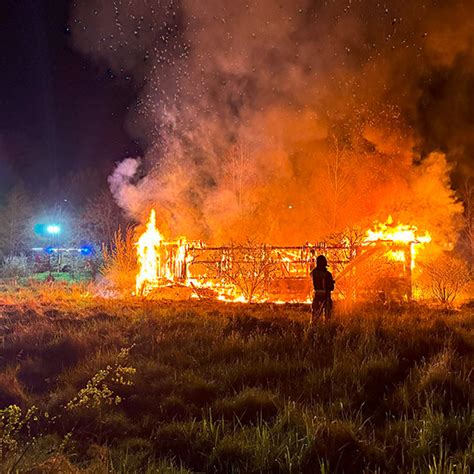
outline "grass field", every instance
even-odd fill
[[[443,312],[415,306],[388,308],[362,307],[345,314],[336,314],[334,320],[308,330],[308,307],[300,306],[101,300],[88,297],[84,289],[63,294],[53,287],[36,292],[1,293],[0,299],[0,458],[3,472],[153,472],[469,472],[474,469],[473,416],[474,316],[471,308],[456,312]]]

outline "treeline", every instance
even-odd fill
[[[132,223],[114,201],[107,184],[107,174],[92,168],[71,172],[68,176],[50,181],[43,189],[35,190],[25,183],[18,182],[0,197],[0,259],[15,255],[22,255],[34,246],[49,246],[53,240],[37,231],[39,225],[56,224],[61,225],[61,232],[54,241],[55,245],[70,246],[91,245],[98,249],[104,246],[110,247],[118,230],[124,235],[126,227]],[[464,207],[464,213],[457,242],[455,246],[458,255],[466,261],[472,270],[474,266],[474,185],[472,181],[467,180],[456,192]]]
[[[129,223],[121,210],[115,202],[108,188],[106,178],[102,173],[93,169],[85,169],[77,172],[72,172],[64,178],[53,180],[40,190],[35,190],[26,183],[18,182],[3,195],[0,201],[0,258],[25,254],[33,247],[61,246],[92,246],[98,249],[111,245],[115,232],[119,229],[125,229]],[[56,236],[45,235],[44,228],[52,224],[61,226],[61,232]]]

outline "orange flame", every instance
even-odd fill
[[[385,223],[376,223],[374,230],[368,230],[364,241],[365,243],[378,242],[382,242],[395,244],[409,245],[410,253],[410,263],[411,269],[415,268],[416,257],[420,249],[427,243],[431,242],[431,235],[427,232],[423,235],[417,234],[418,228],[413,225],[399,224],[394,224],[392,217],[390,215]],[[385,254],[390,260],[402,262],[406,262],[406,253],[404,250],[395,248],[396,249],[388,249]]]
[[[141,235],[136,244],[139,270],[136,277],[136,294],[147,294],[151,289],[162,286],[167,286],[185,277],[186,239],[181,239],[176,242],[167,242],[159,231],[156,226],[156,212],[152,208],[145,232]]]
[[[178,283],[193,289],[210,289],[216,294],[216,298],[222,301],[235,302],[246,302],[245,298],[235,286],[223,280],[198,280],[191,278],[187,272],[187,264],[193,259],[187,254],[188,244],[186,238],[181,238],[176,241],[167,241],[157,228],[156,223],[156,212],[152,208],[145,230],[136,243],[138,260],[138,271],[136,277],[135,295],[146,295],[155,288],[165,287]],[[221,262],[224,266],[226,261]],[[192,296],[198,297],[196,294]]]
[[[193,263],[192,250],[202,250],[207,247],[201,243],[189,243],[184,237],[174,241],[167,241],[157,228],[156,221],[156,211],[152,209],[146,227],[137,242],[138,271],[136,277],[135,295],[146,295],[155,288],[177,285],[184,286],[193,291],[192,297],[201,297],[200,293],[211,294],[218,300],[232,302],[247,302],[246,293],[233,280],[220,275],[212,277],[206,274],[194,278],[189,270],[189,264]],[[419,235],[416,226],[397,223],[397,225],[390,216],[385,223],[376,223],[373,229],[367,231],[362,247],[380,243],[386,247],[385,255],[389,260],[406,264],[411,271],[415,266],[415,262],[419,249],[432,240],[430,234]],[[298,269],[298,278],[307,276],[315,253],[309,251],[312,245],[308,244],[300,249],[288,248],[275,248],[271,258],[273,262],[278,262],[284,273],[290,277],[292,265]],[[223,272],[232,266],[232,257],[224,252],[220,261],[215,263]],[[253,296],[253,300],[262,302],[269,299],[265,296]],[[246,262],[252,256],[243,256]]]

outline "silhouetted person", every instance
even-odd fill
[[[325,318],[329,319],[331,315],[332,307],[331,293],[334,289],[334,280],[331,273],[327,269],[327,260],[325,256],[321,255],[316,258],[316,267],[311,272],[314,290],[314,296],[312,306],[312,324],[318,318],[324,314]]]

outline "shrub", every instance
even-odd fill
[[[25,411],[15,405],[10,405],[5,408],[0,410],[0,460],[5,460],[9,456],[13,455],[19,448],[21,434],[24,429],[29,430],[31,422],[35,421],[36,417],[37,408],[34,406]]]
[[[124,348],[119,353],[114,363],[98,371],[66,406],[67,410],[74,410],[80,408],[97,408],[105,404],[112,405],[121,403],[121,397],[115,393],[111,387],[123,385],[126,386],[133,384],[131,377],[136,373],[136,368],[122,364],[126,362],[129,355],[129,348]]]
[[[11,256],[5,257],[2,264],[0,267],[0,276],[4,278],[11,278],[15,279],[28,276],[31,274],[30,266],[28,264],[27,257],[22,255],[18,256]]]
[[[424,276],[423,277],[423,282],[429,293],[435,300],[445,305],[449,305],[453,303],[462,289],[469,281],[469,270],[466,262],[448,253],[445,253],[436,259],[423,265]]]
[[[120,229],[115,232],[111,249],[103,247],[103,264],[101,269],[101,273],[108,282],[117,290],[130,293],[135,288],[135,277],[137,270],[137,255],[135,246],[134,231],[133,227],[128,227],[123,235]]]
[[[223,253],[220,259],[218,269],[218,274],[227,284],[236,289],[249,302],[260,299],[265,296],[276,269],[277,265],[273,260],[268,247],[251,239],[241,243],[231,243]],[[211,271],[216,269],[211,267]]]

